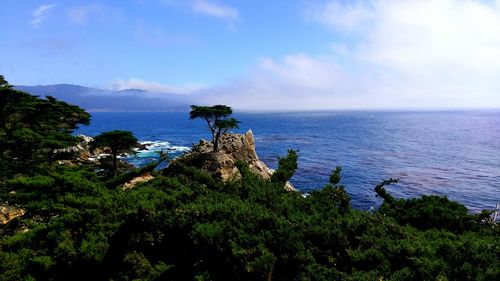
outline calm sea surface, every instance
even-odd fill
[[[395,177],[400,179],[400,184],[388,186],[388,190],[397,197],[411,197],[427,194],[445,195],[466,205],[472,211],[476,212],[482,209],[493,209],[500,198],[500,110],[487,111],[403,112],[323,112],[279,113],[236,113],[234,117],[242,121],[237,132],[253,131],[259,157],[271,167],[276,168],[277,157],[285,155],[288,149],[299,149],[299,168],[291,182],[301,191],[306,192],[322,187],[327,183],[330,172],[338,165],[343,166],[342,181],[351,196],[355,207],[365,209],[378,206],[381,200],[375,196],[373,188],[381,179]],[[151,143],[151,150],[170,148],[173,156],[181,153],[203,138],[209,139],[210,135],[204,122],[200,120],[188,120],[188,112],[156,112],[152,113],[93,113],[91,125],[80,128],[78,132],[93,136],[101,132],[116,129],[130,130],[142,141]],[[129,160],[138,165],[145,163],[155,157],[154,151],[139,153],[138,158]]]

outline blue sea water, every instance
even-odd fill
[[[397,197],[413,197],[425,194],[445,195],[465,205],[474,213],[483,209],[493,209],[500,198],[500,110],[479,110],[475,111],[375,111],[371,112],[357,111],[324,112],[264,113],[235,113],[234,116],[242,122],[237,132],[244,132],[251,128],[255,137],[257,152],[260,158],[271,167],[276,168],[277,157],[285,155],[288,149],[299,149],[299,168],[291,181],[299,190],[306,192],[323,187],[328,181],[330,172],[338,165],[343,166],[342,181],[352,198],[353,207],[364,209],[376,207],[381,203],[373,191],[374,186],[383,179],[391,177],[400,179],[400,183],[386,188]],[[200,120],[188,120],[188,112],[128,112],[124,113],[93,113],[91,125],[80,129],[76,132],[93,136],[101,132],[116,129],[131,130],[141,141],[153,143],[151,150],[168,149],[172,157],[187,150],[201,139],[210,137],[206,124]],[[141,152],[135,159],[128,160],[140,166],[157,156],[151,151]]]

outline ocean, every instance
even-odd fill
[[[433,194],[444,195],[465,205],[474,213],[484,209],[494,209],[496,202],[500,201],[500,110],[476,110],[471,111],[348,111],[326,112],[256,113],[235,112],[234,117],[241,121],[240,128],[234,131],[244,133],[249,129],[253,130],[258,155],[269,167],[276,168],[278,156],[284,156],[289,148],[299,150],[298,169],[290,182],[302,192],[309,192],[327,185],[330,173],[337,165],[342,167],[342,183],[352,198],[352,204],[355,208],[364,209],[377,208],[382,200],[375,196],[374,186],[383,179],[399,177],[400,183],[386,187],[393,196],[406,198]],[[150,149],[126,160],[139,166],[155,159],[158,150],[167,150],[172,158],[188,150],[202,138],[209,139],[210,134],[203,120],[189,120],[189,112],[94,112],[92,118],[91,125],[79,128],[76,133],[93,136],[105,131],[117,129],[132,131],[140,141],[150,143]]]

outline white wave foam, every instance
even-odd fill
[[[134,149],[137,154],[138,157],[150,157],[157,154],[159,151],[177,153],[182,152],[189,151],[190,149],[189,147],[181,146],[175,146],[170,143],[171,142],[165,141],[141,141],[140,144],[146,147],[144,148],[146,149]]]
[[[189,147],[181,146],[172,146],[172,150],[173,149],[180,152],[185,152],[190,150],[190,148]]]

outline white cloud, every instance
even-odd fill
[[[57,4],[46,4],[40,6],[32,12],[32,19],[29,23],[34,27],[39,27],[48,17],[49,11],[54,8]]]
[[[321,5],[310,5],[305,12],[305,17],[309,19],[321,22],[333,30],[343,32],[352,32],[370,22],[373,18],[375,12],[369,2],[355,1],[348,1],[344,2],[336,1],[329,1]]]
[[[219,3],[217,3],[207,0],[195,0],[192,5],[192,9],[196,12],[202,14],[214,17],[233,21],[238,20],[239,16],[239,12],[236,8]]]
[[[349,4],[339,4],[335,1],[336,5],[348,5],[352,14],[371,15],[366,17],[367,21],[337,20],[337,14],[331,12],[332,1],[324,7],[316,7],[313,18],[330,28],[339,29],[347,25],[351,28],[364,30],[364,37],[350,48],[360,59],[406,70],[412,68],[440,64],[453,64],[482,70],[487,69],[491,70],[500,68],[500,12],[499,1],[489,4],[485,2],[470,0],[443,0],[439,1],[425,0],[400,1],[390,0],[380,0],[369,4],[363,1],[357,1],[355,5]]]
[[[200,89],[200,86],[194,85],[184,85],[176,86],[163,84],[158,82],[148,81],[136,78],[131,78],[126,80],[122,79],[117,79],[113,81],[109,84],[107,88],[113,90],[118,90],[116,91],[131,89],[136,89],[148,91],[152,93],[158,93],[181,94],[188,94]]]
[[[429,107],[500,107],[500,17],[500,1],[454,0],[418,0],[334,1],[311,2],[303,16],[332,32],[332,47],[330,52],[322,55],[294,54],[286,56],[282,60],[264,59],[249,76],[200,93],[200,97],[215,98],[239,108],[260,108],[264,109],[283,108],[293,109],[312,108]]]

